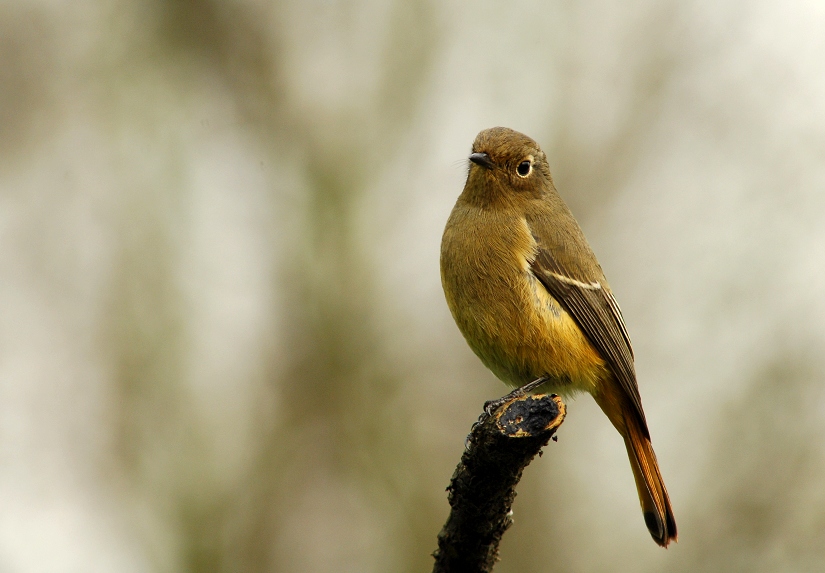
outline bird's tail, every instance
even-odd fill
[[[677,541],[677,531],[673,512],[665,485],[650,441],[636,420],[626,418],[625,424],[627,429],[624,439],[628,455],[633,472],[645,522],[650,533],[655,542],[665,548],[671,540]]]
[[[623,400],[617,393],[607,392],[594,396],[602,409],[623,437],[632,469],[646,526],[655,542],[664,548],[672,541],[677,541],[677,530],[674,516],[667,491],[659,469],[658,463],[647,432],[643,422],[627,400]]]

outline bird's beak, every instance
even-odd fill
[[[469,159],[472,162],[478,165],[487,169],[492,169],[493,165],[488,154],[486,153],[477,152],[470,154]]]

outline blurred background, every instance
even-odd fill
[[[483,402],[506,391],[468,350],[443,301],[438,266],[441,231],[466,176],[466,157],[477,131],[500,124],[528,133],[546,150],[557,186],[581,223],[621,303],[634,344],[641,394],[679,526],[679,543],[664,552],[651,541],[643,522],[622,440],[587,395],[571,402],[558,439],[525,472],[497,572],[809,572],[825,570],[825,7],[821,2],[601,1],[517,2],[177,0],[1,0],[0,16],[0,570],[11,572],[429,572],[437,534],[449,513],[445,489]]]

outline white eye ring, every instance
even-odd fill
[[[517,175],[522,178],[529,176],[532,171],[532,160],[526,159],[519,164],[516,169]]]

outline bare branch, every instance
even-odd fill
[[[565,407],[558,395],[519,396],[505,402],[490,415],[483,413],[469,435],[466,448],[452,478],[448,489],[451,513],[438,538],[438,548],[435,552],[434,573],[490,573],[498,558],[498,545],[505,531],[512,524],[511,507],[516,494],[515,490],[524,469],[550,440],[564,419]]]

